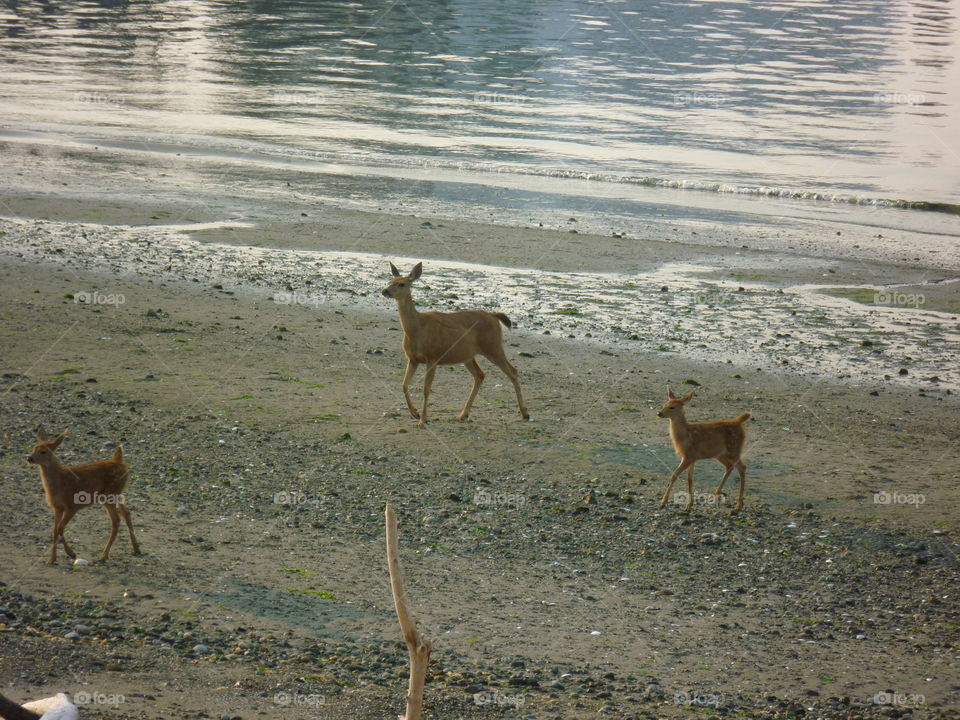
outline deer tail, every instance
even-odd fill
[[[122,445],[117,445],[114,451],[112,459],[115,462],[119,463],[123,462],[123,449]]]
[[[512,324],[509,318],[506,314],[502,313],[492,313],[495,318],[496,318],[504,325],[508,328],[512,328]]]
[[[749,413],[744,413],[736,418],[735,417],[735,422],[740,423],[742,423],[747,420],[751,418],[751,414]]]

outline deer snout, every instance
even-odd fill
[[[659,411],[657,415],[658,417],[662,418],[666,417],[662,411]]]
[[[387,298],[391,297],[389,289],[390,288],[386,288],[382,291],[382,295]]]
[[[27,462],[33,464],[37,463],[36,462],[32,456],[28,456],[27,458]]]

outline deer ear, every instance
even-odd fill
[[[36,429],[36,436],[39,441],[44,442],[48,440],[48,437],[43,426],[39,425]]]
[[[65,430],[58,436],[54,440],[50,442],[50,448],[55,449],[60,445],[67,435],[69,431]]]
[[[681,399],[684,403],[687,402],[694,397],[695,393],[695,391],[690,391],[690,392],[683,396]]]
[[[422,271],[422,262],[418,262],[411,272],[409,276],[409,280],[413,281],[421,277]]]
[[[676,395],[673,393],[672,388],[671,388],[668,383],[668,399],[675,399]]]
[[[400,272],[392,262],[390,262],[390,267],[393,277],[398,277],[402,274]]]

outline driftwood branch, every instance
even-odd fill
[[[25,709],[18,704],[12,701],[0,694],[0,718],[7,720],[40,720],[40,715]]]
[[[399,720],[421,720],[423,692],[427,668],[432,648],[430,640],[421,636],[409,612],[404,584],[399,562],[399,549],[396,517],[389,502],[385,510],[386,532],[386,547],[391,587],[399,625],[408,648],[410,663],[410,671],[405,715]]]

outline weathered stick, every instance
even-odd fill
[[[18,704],[10,700],[4,696],[0,694],[0,717],[9,720],[40,720],[40,715],[25,709]]]
[[[432,648],[430,640],[421,636],[408,610],[404,585],[399,562],[399,549],[396,517],[389,502],[385,508],[386,531],[386,548],[391,587],[399,624],[408,648],[410,663],[410,672],[407,696],[406,713],[398,720],[420,720],[422,709],[422,701],[426,672]]]

